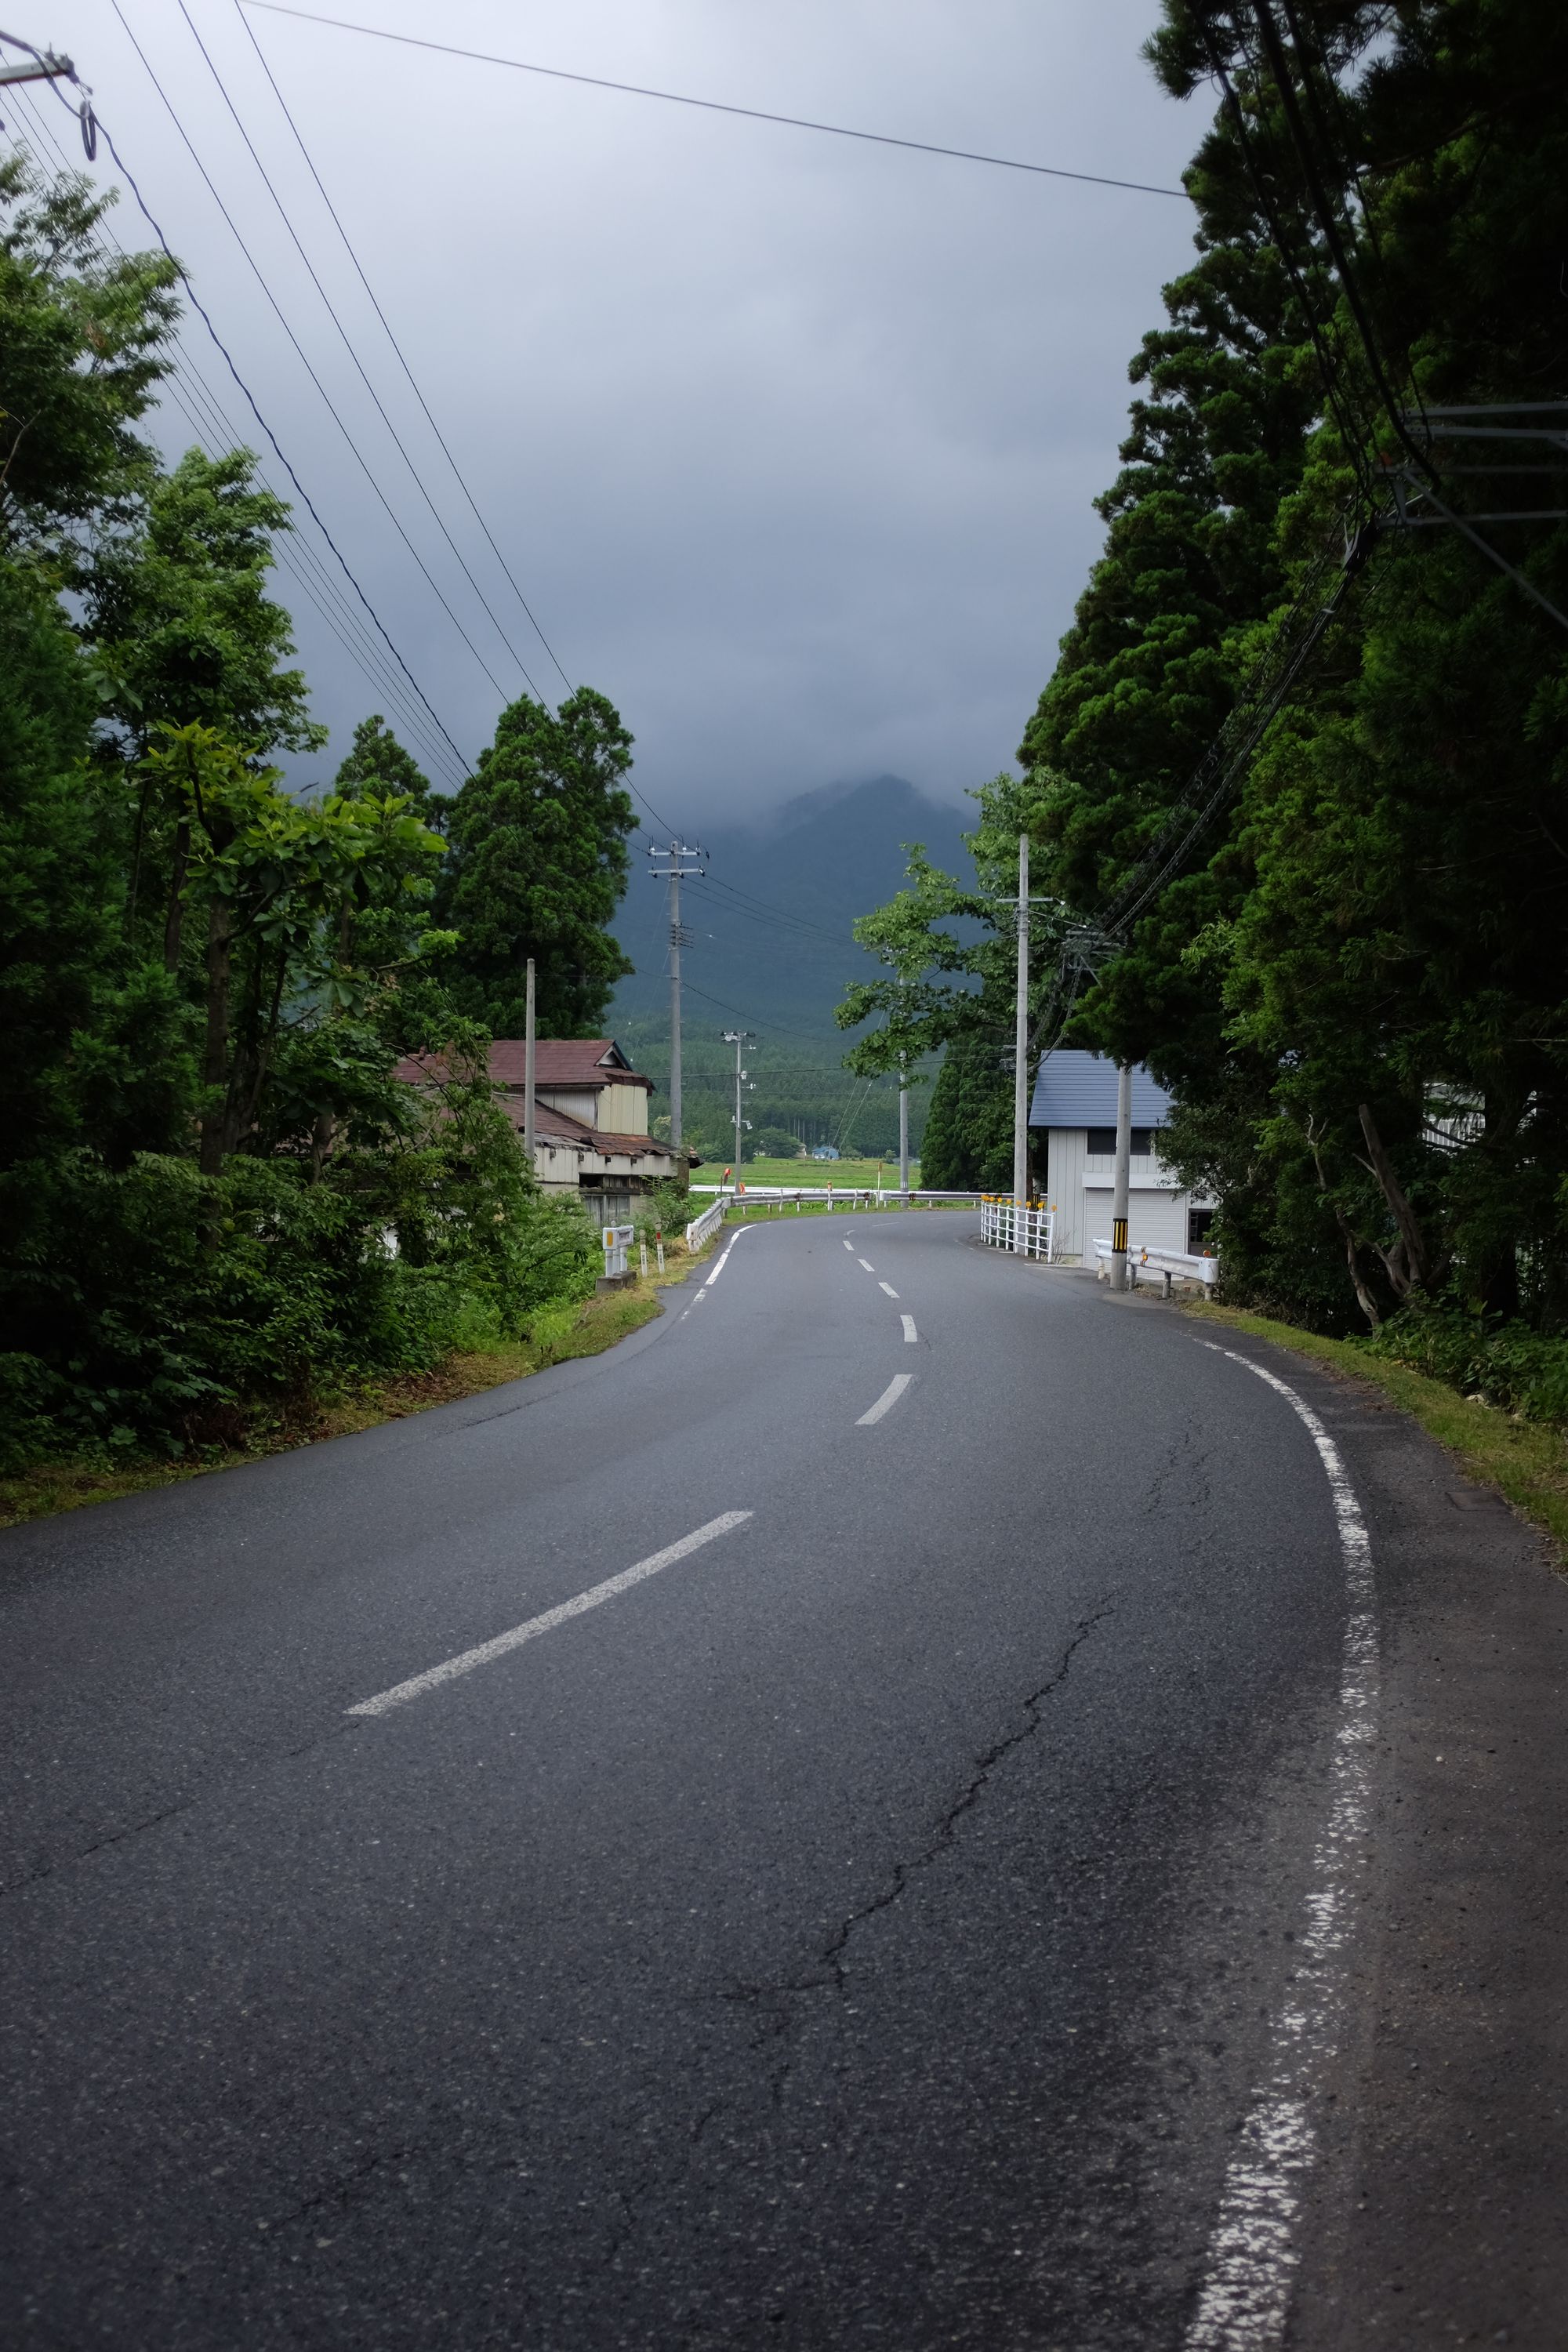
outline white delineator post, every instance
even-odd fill
[[[1027,1028],[1030,929],[1029,918],[1029,845],[1027,833],[1019,834],[1017,928],[1017,964],[1016,1021],[1016,1061],[1013,1190],[1016,1207],[1021,1211],[1026,1204],[1028,1175],[1027,1149],[1028,1135]]]
[[[1131,1104],[1131,1066],[1119,1065],[1116,1139],[1113,1181],[1110,1288],[1120,1292],[1127,1287],[1128,1215],[1129,1210]]]
[[[529,957],[526,965],[524,1101],[524,1150],[531,1176],[535,1175],[536,1034],[536,984],[534,958]]]

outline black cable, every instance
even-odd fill
[[[465,49],[423,38],[348,22],[279,5],[279,0],[243,0],[243,4],[332,28],[543,77],[757,121],[1029,173],[1182,199],[1185,190],[1052,167],[707,100]]]
[[[416,696],[467,777],[471,773],[468,764],[360,584],[255,399],[184,270],[174,254],[157,220],[152,214],[134,178],[120,154],[110,133],[100,120],[99,128],[113,161],[185,289],[186,295],[284,468],[295,490]]]
[[[289,527],[273,537],[273,555],[300,585],[378,693],[384,695],[409,737],[439,772],[447,756],[414,704],[406,699],[406,689],[311,544],[297,529]],[[159,389],[169,389],[195,428],[198,441],[207,440],[209,456],[241,446],[242,437],[190,354],[176,345]],[[61,173],[81,176],[26,92],[17,90],[37,135],[48,143]],[[134,257],[100,226],[88,248],[105,263],[113,256],[129,264]],[[53,168],[37,150],[16,139],[16,142],[43,172]],[[319,576],[314,583],[300,565],[313,564]],[[279,495],[259,469],[265,486]],[[345,632],[358,632],[358,643]]]
[[[1327,349],[1308,288],[1288,243],[1253,151],[1240,100],[1206,26],[1203,40],[1231,120],[1245,170],[1271,240],[1298,299],[1306,330],[1317,357],[1326,402],[1338,425],[1349,457],[1364,488],[1368,478],[1364,449],[1365,431],[1342,403],[1337,356]]]
[[[544,700],[459,549],[372,381],[308,253],[184,1],[178,0],[181,13],[304,266],[351,360],[432,516],[502,643],[536,700]]]
[[[237,15],[357,274],[395,353],[460,488],[532,628],[569,692],[574,683],[553,651],[496,541],[414,373],[320,174],[264,53],[238,0],[235,3]]]
[[[149,61],[125,17],[120,0],[110,2],[187,151],[241,250],[264,295],[366,479],[434,593],[498,696],[506,700],[505,691],[479,652],[408,534],[282,310]]]
[[[1301,114],[1294,83],[1268,0],[1254,0],[1254,13],[1285,116],[1287,128],[1305,178],[1310,197],[1363,350],[1365,360],[1391,425],[1413,462],[1431,483],[1438,479],[1429,459],[1408,431],[1383,364],[1371,319],[1363,301],[1346,247]]]

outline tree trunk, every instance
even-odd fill
[[[203,1174],[218,1175],[230,1145],[228,1131],[231,1115],[226,1081],[227,1076],[233,944],[233,910],[226,898],[215,893],[210,902],[208,918],[206,1024],[203,1072],[205,1085],[217,1099],[211,1102],[202,1123],[200,1164]]]
[[[1422,1232],[1399,1181],[1367,1104],[1358,1106],[1358,1116],[1368,1150],[1370,1164],[1400,1233],[1412,1285],[1423,1287],[1429,1286],[1432,1269]]]
[[[189,819],[182,819],[176,829],[174,860],[165,919],[163,959],[165,971],[173,974],[178,968],[181,946],[185,886],[189,865],[191,839]]]

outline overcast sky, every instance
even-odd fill
[[[1101,534],[1089,500],[1112,477],[1127,403],[1126,362],[1191,247],[1186,204],[831,138],[438,56],[214,0],[184,3],[369,375],[517,656],[548,696],[563,690],[402,374],[246,32],[248,21],[368,278],[506,562],[568,677],[609,694],[638,740],[635,780],[654,809],[689,833],[834,781],[893,771],[946,800],[1008,764]],[[1160,95],[1138,53],[1157,6],[1148,0],[315,0],[329,14],[551,66],[1045,163],[1173,185],[1203,122]],[[359,451],[494,678],[443,611],[323,404],[107,0],[26,0],[17,29],[68,52],[284,448],[441,722],[470,760],[521,681],[516,659],[460,570],[333,327],[175,0],[121,0],[127,20]],[[289,576],[279,572],[321,718],[333,729],[326,772],[367,709],[414,730]],[[246,439],[259,433],[196,324],[183,345]],[[114,221],[121,242],[145,242],[129,197]],[[194,437],[173,405],[163,422],[171,448]],[[44,98],[46,119],[70,147],[75,126]],[[7,92],[7,124],[32,128]]]

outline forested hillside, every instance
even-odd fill
[[[553,714],[527,699],[510,707],[463,791],[443,803],[378,718],[365,720],[331,784],[298,798],[284,791],[276,755],[321,751],[285,613],[268,594],[274,543],[289,521],[243,449],[162,467],[140,427],[157,394],[177,320],[174,269],[163,257],[108,249],[86,181],[33,182],[17,162],[0,164],[0,1468],[46,1453],[198,1449],[305,1407],[368,1374],[428,1367],[460,1342],[514,1332],[537,1307],[591,1290],[596,1259],[586,1218],[542,1201],[484,1077],[488,1025],[514,1021],[523,955],[538,957],[544,1020],[595,1028],[624,959],[606,928],[625,882],[629,737],[604,698],[583,689]],[[454,1076],[428,1097],[393,1078],[401,1053],[439,1048]]]
[[[920,842],[945,866],[965,866],[960,812],[927,798],[900,777],[884,776],[800,795],[758,824],[704,829],[709,877],[682,887],[682,920],[691,938],[684,954],[683,1086],[688,1138],[728,1158],[732,1149],[732,1053],[721,1044],[725,1027],[757,1033],[746,1057],[758,1090],[747,1106],[755,1133],[769,1126],[811,1144],[832,1141],[873,1153],[897,1149],[897,1101],[887,1079],[847,1072],[834,1012],[843,990],[868,962],[855,939],[855,919],[868,903],[898,885],[908,844]],[[668,1055],[667,909],[664,886],[636,878],[617,929],[637,968],[617,986],[612,1017],[618,1036],[661,1088],[655,1110],[664,1109]],[[923,1085],[913,1089],[911,1120],[918,1141],[931,1091]]]
[[[1394,9],[1321,0],[1231,12],[1170,0],[1149,58],[1167,89],[1214,110],[1185,182],[1199,214],[1195,257],[1131,364],[1136,392],[1121,472],[1100,501],[1107,540],[1019,751],[1024,772],[981,793],[981,870],[1002,889],[1019,824],[1031,833],[1036,887],[1054,897],[1034,986],[1037,1049],[1058,1037],[1149,1064],[1179,1097],[1170,1145],[1185,1174],[1216,1192],[1229,1295],[1321,1328],[1370,1329],[1489,1392],[1568,1401],[1550,1341],[1568,1306],[1568,1024],[1563,946],[1568,907],[1568,550],[1563,417],[1498,410],[1567,395],[1568,17],[1542,0],[1416,0]],[[905,1030],[861,1054],[961,1039],[949,1089],[988,1061],[997,1100],[1009,1010],[1001,940],[963,959],[985,983],[983,1005],[954,1001],[935,940],[959,895],[931,877],[861,928],[888,969],[846,1012],[904,1011]]]

